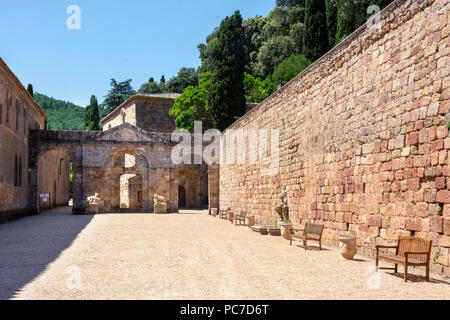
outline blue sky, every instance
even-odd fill
[[[240,10],[244,19],[258,15],[266,16],[275,5],[275,0],[164,0],[160,1],[146,0],[131,0],[127,1],[111,0],[3,0],[0,13],[0,55],[24,84],[32,83],[35,91],[83,106],[87,105],[92,94],[101,102],[109,87],[110,78],[114,77],[121,81],[131,78],[135,90],[152,76],[158,81],[164,73],[166,80],[176,74],[181,67],[198,67],[200,62],[197,44],[205,41],[206,36],[216,27],[225,16],[230,15],[236,10]],[[78,5],[81,10],[81,30],[69,30],[65,24],[70,15],[65,12],[70,5]]]

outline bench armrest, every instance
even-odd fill
[[[376,248],[393,248],[391,249],[395,248],[396,250],[397,246],[388,246],[380,245],[376,245]]]
[[[410,255],[427,255],[430,253],[426,252],[404,252],[404,254],[405,256]]]

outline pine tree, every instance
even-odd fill
[[[245,113],[246,107],[246,103],[244,85],[244,74],[247,58],[245,44],[245,33],[240,12],[236,11],[233,16],[227,17],[222,21],[218,30],[216,42],[211,51],[211,57],[214,63],[214,71],[212,75],[211,84],[208,94],[208,101],[211,111],[214,126],[220,130],[224,130],[235,121],[235,116],[241,116]]]
[[[85,119],[85,126],[87,130],[100,130],[100,126],[99,121],[100,121],[99,116],[99,110],[97,98],[93,95],[92,94],[90,101],[90,105],[86,108]]]
[[[166,76],[162,75],[160,82],[161,83],[165,84],[166,80],[165,82],[165,77]]]
[[[325,0],[306,0],[305,5],[305,21],[304,44],[304,53],[310,61],[314,61],[321,57],[321,56],[327,52],[329,46],[328,43],[328,39],[326,17],[326,9]]]
[[[34,95],[33,87],[31,83],[29,83],[27,87],[27,91],[29,92],[31,96],[35,96]]]

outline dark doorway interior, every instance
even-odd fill
[[[186,191],[184,187],[183,186],[179,186],[178,195],[178,207],[181,208],[185,208],[186,206]]]

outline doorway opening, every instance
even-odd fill
[[[120,209],[142,209],[143,205],[143,196],[142,179],[142,175],[138,174],[121,174],[120,177]]]
[[[181,208],[185,208],[186,206],[186,190],[183,186],[179,186],[178,193],[178,207]]]

